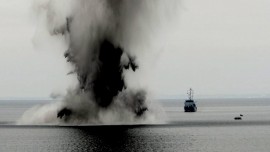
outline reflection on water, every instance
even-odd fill
[[[0,135],[1,133],[0,141],[1,145],[0,151],[96,151],[119,151],[117,152],[126,151],[175,151],[180,148],[188,149],[189,145],[192,144],[192,137],[184,133],[180,134],[169,129],[160,127],[155,128],[149,127],[132,127],[122,126],[90,127],[13,127],[12,128],[8,127],[0,127]]]
[[[229,151],[239,152],[243,151],[248,152],[258,151],[263,152],[268,152],[270,148],[269,140],[270,138],[270,126],[269,122],[264,124],[259,122],[251,124],[247,123],[234,123],[230,122],[217,125],[211,122],[205,123],[204,122],[200,123],[198,122],[193,124],[189,122],[189,125],[183,126],[180,124],[167,125],[149,126],[91,126],[69,127],[37,126],[0,126],[0,151],[16,151],[25,152],[34,151],[32,152],[41,151],[92,151],[96,152],[107,151],[126,152],[139,151],[137,152],[146,151],[163,151],[167,152],[188,151],[196,151],[200,152],[211,151],[218,151],[222,152]]]

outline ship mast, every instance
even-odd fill
[[[192,88],[190,88],[187,93],[189,98],[189,100],[193,100],[194,90],[193,92]]]

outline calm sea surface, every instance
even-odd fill
[[[198,99],[197,104],[198,108],[198,112],[194,113],[184,113],[183,108],[184,100],[164,100],[160,101],[166,112],[168,118],[168,123],[161,125],[141,125],[109,126],[17,126],[13,124],[21,115],[26,110],[34,105],[37,101],[0,101],[0,151],[6,152],[15,151],[29,152],[48,151],[113,151],[121,152],[122,151],[189,151],[201,152],[216,151],[225,152],[229,151],[238,152],[270,152],[270,99]],[[243,113],[243,120],[235,121],[234,117],[238,116]]]

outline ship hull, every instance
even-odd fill
[[[184,108],[185,112],[196,112],[197,111],[197,107],[194,101],[192,100],[186,100]]]

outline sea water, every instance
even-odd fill
[[[140,125],[90,126],[18,126],[14,123],[22,114],[26,110],[41,101],[0,101],[0,151],[19,151],[26,152],[31,151],[35,152],[40,151],[115,151],[119,152],[124,151],[194,151],[202,152],[209,151],[219,151],[224,152],[231,151],[238,152],[247,151],[254,152],[252,151],[270,152],[270,99],[261,99],[198,99],[197,102],[198,111],[194,113],[185,113],[183,108],[184,104],[184,100],[177,99],[173,100],[159,100],[158,102],[163,106],[167,116],[167,124],[159,125]],[[242,120],[235,120],[233,119],[241,114],[243,115]],[[44,101],[41,103],[52,102],[50,101]]]

